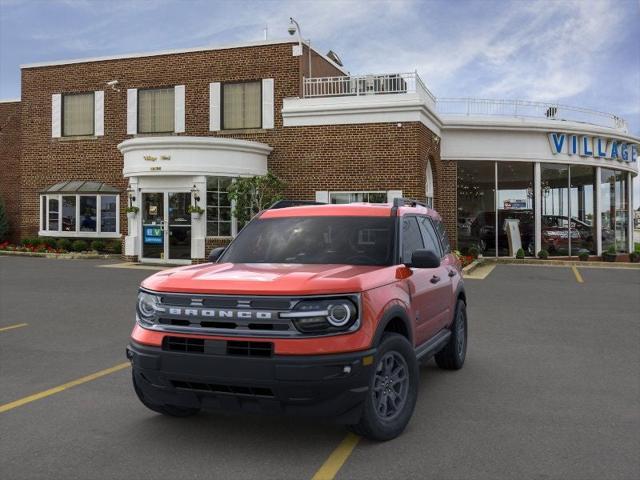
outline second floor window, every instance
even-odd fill
[[[174,131],[175,109],[175,91],[173,87],[170,88],[152,89],[138,90],[138,133],[165,133]]]
[[[228,83],[223,85],[222,120],[222,129],[257,129],[262,127],[262,107],[261,82],[245,82],[241,83]]]
[[[84,93],[64,94],[62,104],[62,136],[89,136],[94,134],[94,93]]]

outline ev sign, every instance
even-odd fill
[[[614,139],[609,139],[601,137],[594,137],[586,135],[579,135],[553,132],[548,134],[549,142],[553,155],[559,154],[578,155],[584,157],[590,157],[621,161],[630,163],[637,162],[638,152],[638,144],[627,143]]]

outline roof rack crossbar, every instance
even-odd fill
[[[409,198],[401,197],[397,197],[393,199],[392,212],[393,215],[397,215],[397,211],[399,207],[408,206],[413,207],[420,206],[428,208],[425,202],[422,202],[418,200]]]

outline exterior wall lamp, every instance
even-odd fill
[[[133,188],[129,187],[126,192],[127,192],[128,196],[129,203],[129,207],[132,207],[134,202],[136,201],[135,192],[135,191]]]
[[[299,25],[297,21],[292,17],[290,17],[290,24],[288,28],[288,33],[292,36],[297,33],[298,43],[297,50],[295,45],[293,51],[293,56],[302,56],[303,52],[303,42],[301,34],[301,30]],[[310,38],[307,42],[308,50],[308,73],[309,77],[312,77],[311,56],[311,42]]]

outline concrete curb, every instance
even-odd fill
[[[483,259],[477,259],[462,269],[463,274],[465,275],[469,274],[485,262],[485,260]]]
[[[504,258],[493,259],[485,259],[485,261],[490,261],[499,264],[539,266],[572,266],[590,268],[601,268],[624,269],[640,269],[640,263],[620,262],[586,261],[558,260],[524,259]]]
[[[30,252],[23,252],[0,250],[0,255],[30,257],[38,257],[54,259],[72,260],[79,259],[120,259],[122,258],[120,254],[111,254],[89,253],[52,253]]]

